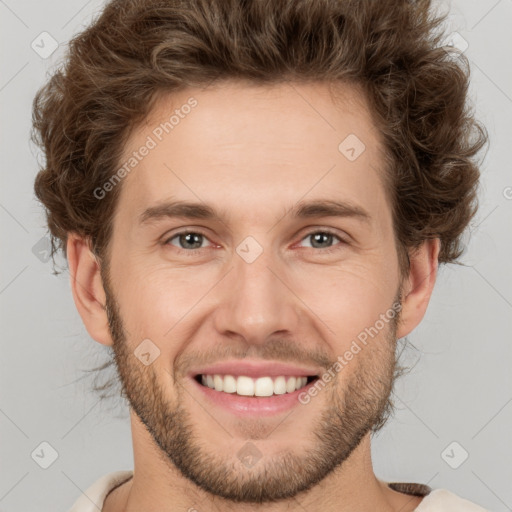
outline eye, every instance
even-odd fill
[[[204,233],[192,231],[182,231],[166,239],[163,243],[165,245],[172,245],[179,251],[193,252],[201,249],[208,248],[208,246],[203,245],[208,239]],[[305,240],[310,240],[309,248],[314,249],[318,249],[323,253],[328,253],[337,249],[337,245],[332,245],[334,240],[337,239],[343,245],[348,243],[337,235],[327,230],[318,230],[311,232],[302,238],[301,242]]]
[[[317,231],[313,231],[306,235],[302,240],[306,240],[310,239],[311,241],[310,247],[314,249],[322,249],[322,252],[330,252],[336,250],[336,246],[332,246],[333,239],[337,239],[339,241],[343,244],[347,243],[341,238],[335,234],[325,230],[319,230]]]
[[[167,239],[164,243],[164,245],[169,244],[174,246],[182,250],[187,250],[189,251],[198,250],[205,247],[202,245],[205,240],[208,240],[204,234],[198,232],[186,231],[178,233]],[[177,244],[171,242],[177,238]]]

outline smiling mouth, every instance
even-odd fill
[[[268,397],[293,393],[303,388],[319,378],[316,375],[310,376],[266,376],[255,378],[242,375],[236,376],[232,375],[212,374],[198,374],[194,378],[198,383],[213,390],[223,393],[247,397]]]

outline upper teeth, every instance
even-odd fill
[[[283,376],[273,377],[266,376],[255,379],[247,376],[218,375],[220,374],[208,375],[201,375],[202,384],[217,391],[229,393],[234,393],[245,396],[270,396],[274,394],[281,394],[290,393],[295,391],[306,385],[307,381],[307,377],[287,377]]]

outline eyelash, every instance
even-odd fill
[[[342,243],[328,248],[320,249],[316,250],[324,254],[329,254],[339,249],[339,245],[347,245],[348,242],[332,231],[325,229],[320,230],[314,230],[307,233],[302,237],[300,241],[301,241],[315,234],[324,234],[331,235]],[[209,240],[206,234],[200,231],[185,230],[174,234],[172,236],[165,239],[162,244],[165,246],[170,245],[170,241],[182,235],[191,234],[195,234],[200,235]],[[204,248],[192,249],[183,249],[179,247],[173,245],[172,248],[179,252],[191,253],[205,249],[209,249],[208,247]],[[315,249],[314,247],[310,247],[306,249]]]

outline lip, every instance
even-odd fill
[[[240,376],[242,375],[254,378],[268,376],[273,377],[282,376],[289,377],[293,376],[297,377],[319,376],[322,371],[317,368],[309,368],[278,362],[259,360],[231,360],[217,363],[216,364],[197,368],[189,372],[189,377],[193,378],[200,374],[213,374]]]
[[[249,416],[266,417],[289,411],[298,405],[302,405],[299,399],[299,395],[304,392],[307,392],[309,388],[315,384],[316,380],[309,383],[305,386],[291,393],[287,393],[280,395],[274,395],[267,397],[252,397],[240,396],[235,393],[227,393],[215,390],[201,384],[192,377],[190,377],[191,384],[196,387],[203,396],[215,406],[223,409],[238,417],[243,418]]]

